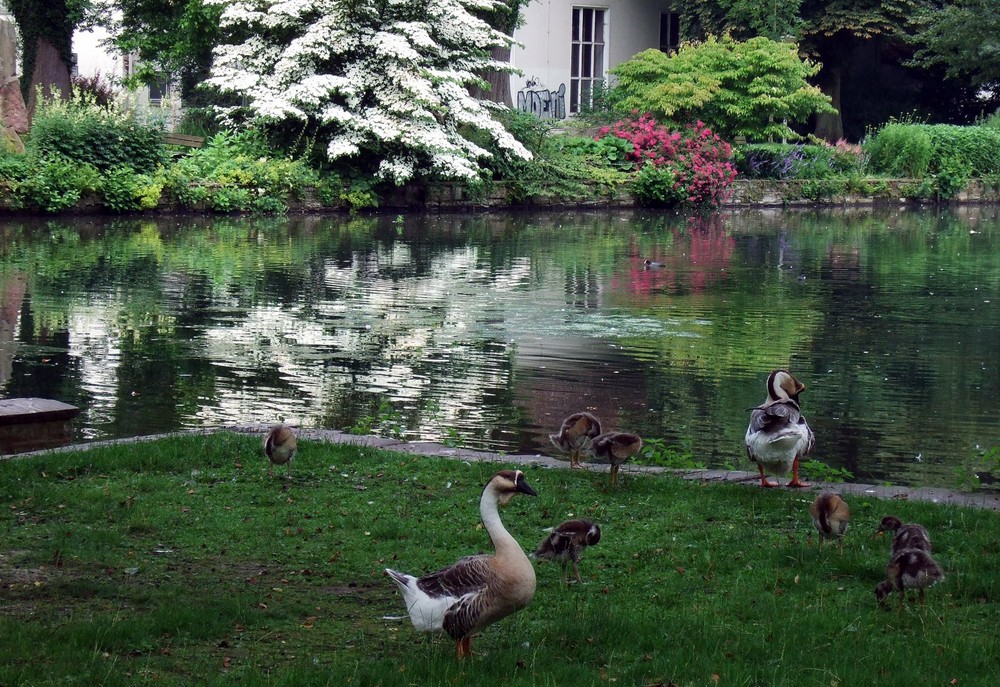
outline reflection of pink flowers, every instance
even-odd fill
[[[666,292],[672,294],[696,294],[705,291],[718,281],[726,279],[728,274],[727,269],[736,243],[729,234],[721,218],[715,216],[690,218],[687,226],[674,230],[674,240],[669,253],[639,256],[638,247],[634,246],[626,284],[617,278],[612,279],[612,291],[623,289],[633,296],[650,297]],[[644,259],[651,259],[663,266],[656,269],[646,269]]]
[[[633,150],[627,157],[638,165],[651,164],[658,167],[664,166],[672,172],[676,180],[674,188],[682,188],[688,204],[699,207],[718,207],[721,203],[725,192],[737,175],[732,161],[732,150],[729,144],[722,140],[700,121],[687,125],[685,135],[657,124],[651,114],[643,114],[637,118],[625,119],[600,129],[596,139],[612,135],[632,143]]]

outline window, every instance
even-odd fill
[[[572,42],[570,92],[569,105],[570,113],[578,113],[583,109],[589,108],[591,104],[595,85],[599,85],[604,80],[606,10],[593,8],[576,7],[572,8]]]
[[[672,53],[678,50],[680,43],[680,18],[678,13],[670,12],[665,12],[660,14],[659,49],[665,53]]]

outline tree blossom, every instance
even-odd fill
[[[220,24],[234,41],[217,46],[209,85],[241,97],[244,105],[227,111],[234,116],[240,110],[270,121],[295,120],[323,125],[327,157],[332,161],[368,156],[380,177],[400,184],[416,176],[473,180],[480,175],[480,161],[491,154],[468,138],[473,131],[486,136],[505,154],[527,160],[532,155],[491,114],[498,105],[471,97],[468,86],[482,82],[477,74],[492,70],[511,72],[509,65],[491,59],[491,48],[511,45],[511,39],[474,15],[471,11],[494,8],[495,0],[205,0],[225,7]]]

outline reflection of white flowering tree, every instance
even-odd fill
[[[486,136],[501,152],[525,159],[531,154],[490,115],[495,104],[472,98],[466,86],[478,82],[476,74],[491,69],[511,69],[489,58],[492,47],[509,45],[512,40],[469,12],[492,7],[495,0],[206,0],[224,6],[222,29],[237,40],[217,46],[210,85],[240,96],[252,115],[271,121],[297,120],[318,123],[331,134],[325,149],[330,160],[377,158],[379,176],[399,184],[415,176],[474,180],[480,173],[479,161],[490,154],[470,138]]]

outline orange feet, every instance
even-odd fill
[[[774,483],[767,481],[765,473],[762,467],[758,466],[761,481],[760,486],[764,488],[773,488],[779,486],[777,483]]]
[[[456,641],[456,654],[457,658],[461,659],[472,655],[471,644],[471,636]]]
[[[812,486],[811,483],[800,481],[798,473],[800,460],[797,457],[793,462],[792,469],[793,475],[792,479],[787,486],[793,488],[806,488]]]

